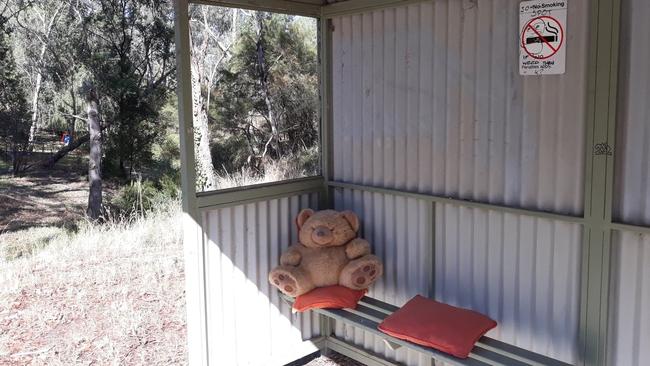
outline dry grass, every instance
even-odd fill
[[[0,365],[172,365],[186,364],[184,279],[178,202],[165,204],[146,217],[136,217],[125,222],[115,222],[102,225],[81,224],[78,232],[70,233],[62,229],[45,228],[4,234],[0,239],[0,248],[19,247],[27,254],[17,259],[9,260],[6,254],[0,257]]]
[[[264,174],[262,175],[256,174],[251,168],[242,168],[240,171],[217,174],[217,189],[223,189],[246,186],[265,183],[279,182],[280,181],[313,176],[319,173],[305,168],[305,162],[300,160],[309,159],[309,157],[300,158],[296,156],[290,156],[280,160],[274,161],[266,164]]]

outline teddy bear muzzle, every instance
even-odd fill
[[[323,226],[318,226],[320,227],[315,228],[311,236],[313,241],[317,244],[322,246],[325,245],[329,244],[333,239],[333,235],[332,231],[328,228]]]

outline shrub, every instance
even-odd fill
[[[121,188],[111,203],[121,213],[139,213],[143,214],[151,210],[155,203],[162,199],[162,193],[155,185],[153,182],[146,180],[145,181],[137,180]]]
[[[3,248],[3,257],[8,261],[31,256],[43,249],[53,242],[64,242],[69,240],[69,234],[65,228],[51,227],[36,227],[12,233],[3,233],[0,237],[0,247]]]

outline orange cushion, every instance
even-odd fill
[[[293,309],[299,312],[303,312],[312,309],[332,308],[336,309],[347,308],[356,308],[358,302],[365,294],[368,290],[353,290],[343,286],[336,285],[325,287],[317,288],[307,293],[297,297],[293,305]]]
[[[400,309],[389,316],[378,327],[381,331],[394,337],[439,350],[461,358],[467,358],[477,340],[490,330],[498,325],[495,321],[484,315],[474,311],[456,307],[442,303],[417,295]]]

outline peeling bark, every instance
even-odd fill
[[[207,41],[205,41],[197,51],[193,49],[192,56],[192,79],[193,113],[196,166],[196,175],[197,189],[200,191],[207,191],[217,189],[216,174],[213,167],[210,146],[211,137],[209,129],[206,99],[202,94],[203,86],[200,80],[205,80],[204,56],[207,50]]]

